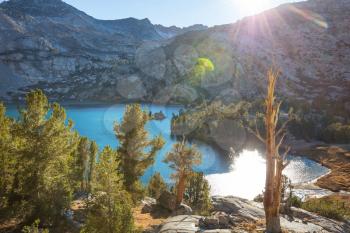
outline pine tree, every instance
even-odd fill
[[[89,191],[90,187],[91,177],[96,158],[96,155],[98,151],[98,148],[96,142],[91,142],[88,138],[84,137],[81,137],[78,145],[77,152],[74,159],[73,166],[74,173],[73,178],[77,183],[79,183],[78,187],[79,186],[78,190],[84,192],[85,192]]]
[[[12,129],[13,129],[15,122],[11,119],[5,115],[6,109],[4,105],[0,102],[0,209],[7,207],[13,185],[16,172],[16,164],[18,159],[16,151],[18,150],[19,143],[17,139],[13,135]]]
[[[22,140],[24,145],[18,153],[18,161],[16,168],[15,182],[13,186],[13,192],[19,202],[27,203],[26,210],[29,217],[39,218],[45,223],[49,223],[54,221],[61,216],[63,210],[68,207],[71,199],[72,189],[70,180],[69,161],[71,157],[75,152],[77,147],[78,139],[77,133],[72,130],[72,122],[70,121],[66,125],[66,117],[65,110],[56,103],[50,105],[45,95],[39,90],[29,92],[26,97],[26,107],[20,110],[20,117],[15,129],[15,135]]]
[[[96,161],[96,157],[98,152],[98,146],[96,142],[94,141],[93,140],[90,144],[90,156],[89,165],[88,182],[88,188],[90,192],[91,190],[91,183],[93,179],[94,170]]]
[[[164,162],[169,163],[169,167],[175,170],[175,172],[171,177],[176,180],[177,187],[176,188],[176,200],[177,206],[181,204],[183,199],[183,195],[186,187],[186,180],[191,174],[193,170],[193,166],[201,164],[201,155],[195,146],[187,146],[184,139],[182,142],[174,144],[172,151],[167,154]]]
[[[148,184],[147,189],[148,195],[153,198],[158,199],[162,192],[166,190],[167,190],[167,186],[160,174],[161,173],[157,172],[151,178]]]
[[[129,233],[134,232],[132,215],[128,193],[124,191],[122,174],[118,173],[119,162],[115,159],[117,154],[109,146],[104,148],[99,156],[99,160],[95,167],[95,172],[92,184],[92,200],[89,205],[86,223],[82,230],[83,233],[97,233],[101,232],[108,233]]]
[[[76,164],[77,180],[80,184],[80,191],[86,191],[87,189],[88,178],[89,162],[89,149],[90,144],[88,138],[84,137],[82,137],[79,142],[77,152]]]
[[[211,203],[210,194],[210,186],[203,173],[201,172],[192,172],[188,179],[187,185],[184,196],[185,198],[186,203],[190,205],[193,210],[198,214],[203,215],[208,215],[212,207]]]
[[[137,104],[132,105],[127,105],[125,111],[123,120],[120,124],[116,123],[114,129],[117,138],[119,142],[118,153],[121,162],[120,169],[124,176],[124,184],[127,190],[132,196],[134,203],[140,200],[144,195],[144,190],[140,181],[140,177],[143,175],[147,168],[153,164],[156,153],[164,146],[164,140],[159,136],[150,140],[149,135],[145,127],[148,121],[150,120],[147,112],[142,110],[141,106]]]

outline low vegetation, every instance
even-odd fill
[[[295,113],[295,118],[290,123],[288,129],[295,137],[303,139],[308,141],[314,139],[326,142],[327,143],[350,143],[350,124],[349,119],[339,116],[338,117],[333,114],[323,111],[315,110],[309,105],[305,103],[301,104],[298,101],[297,103],[291,100],[287,100],[285,104],[284,103],[284,108],[289,107],[293,108]]]
[[[162,192],[166,190],[167,190],[167,185],[161,176],[159,172],[156,172],[151,178],[148,184],[147,189],[147,195],[153,198],[158,199]]]
[[[313,212],[325,217],[330,218],[337,220],[343,221],[344,220],[350,220],[350,200],[348,196],[336,195],[331,195],[333,196],[329,196],[321,198],[313,198],[306,201],[301,205],[302,208],[308,211]]]
[[[184,197],[186,203],[190,206],[191,206],[195,214],[202,215],[209,215],[212,207],[210,195],[210,186],[203,173],[201,172],[192,172],[187,181],[187,186],[185,190]]]
[[[84,233],[96,233],[100,232],[113,233],[130,233],[134,232],[133,219],[131,209],[131,202],[130,195],[124,190],[123,183],[123,178],[122,174],[116,172],[119,166],[119,161],[116,159],[117,153],[107,146],[100,154],[99,161],[96,166],[93,182],[92,198],[88,204],[86,223],[81,232]]]
[[[48,233],[50,232],[46,229],[40,229],[39,226],[40,221],[38,220],[36,220],[31,226],[27,226],[23,227],[22,232],[25,233]]]
[[[227,135],[232,131],[240,132],[240,136],[249,134],[246,128],[255,128],[255,124],[263,133],[263,115],[258,115],[255,120],[256,112],[262,112],[264,103],[256,100],[241,100],[227,105],[219,101],[214,101],[208,104],[204,103],[195,107],[182,111],[177,115],[173,115],[171,123],[171,131],[174,136],[180,136],[184,135],[188,138],[201,140],[210,143],[215,143],[215,141],[220,140],[220,133]],[[279,124],[282,125],[287,119],[291,119],[287,126],[287,130],[297,139],[303,139],[307,141],[318,140],[327,143],[350,143],[350,124],[349,120],[341,117],[336,117],[325,111],[317,111],[305,103],[298,105],[294,101],[286,99],[282,102],[281,109],[281,115]],[[241,144],[239,137],[232,141],[232,147],[239,149],[236,144]],[[234,134],[227,136],[230,138],[235,138]],[[284,116],[288,113],[288,117]]]
[[[187,138],[192,139],[197,139],[213,145],[225,151],[229,151],[231,146],[236,150],[242,149],[246,139],[247,132],[246,128],[249,124],[249,110],[251,105],[248,103],[243,101],[236,104],[226,105],[220,101],[216,101],[209,104],[205,103],[199,106],[184,112],[183,110],[178,115],[174,115],[171,121],[171,132],[173,136],[182,137],[183,135]]]

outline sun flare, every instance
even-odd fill
[[[256,14],[269,8],[272,7],[271,4],[270,0],[233,0],[233,3],[235,6],[242,14],[247,15],[251,15]]]

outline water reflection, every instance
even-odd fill
[[[266,163],[264,157],[257,151],[244,150],[238,157],[234,158],[233,164],[231,166],[231,172],[220,174],[214,174],[206,176],[211,186],[211,195],[231,195],[249,199],[252,199],[263,191],[265,183],[265,179]],[[291,161],[290,165],[285,169],[284,174],[288,176],[292,181],[294,183],[308,182],[328,172],[327,168],[323,167],[319,164],[302,157],[288,157]]]

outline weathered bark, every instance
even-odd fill
[[[269,218],[269,223],[270,224],[266,225],[266,232],[268,233],[273,232],[273,233],[277,232],[279,233],[283,232],[281,230],[280,220],[279,216],[274,216],[274,214],[272,214]]]
[[[265,101],[266,106],[265,119],[265,123],[266,135],[265,139],[266,149],[266,178],[264,200],[264,205],[266,220],[266,233],[278,233],[282,232],[281,230],[279,214],[281,195],[282,175],[282,171],[284,167],[283,161],[283,157],[279,156],[279,147],[282,142],[284,135],[282,137],[280,141],[276,145],[276,139],[278,135],[276,132],[280,104],[275,104],[275,98],[274,91],[277,78],[277,74],[272,71],[268,72],[268,84],[267,95]]]
[[[176,197],[176,204],[177,206],[181,205],[183,198],[183,196],[185,189],[186,178],[184,174],[181,174],[179,177],[177,188]]]

